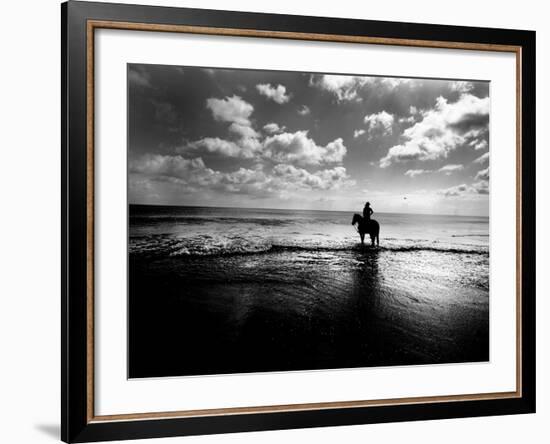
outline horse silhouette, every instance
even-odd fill
[[[359,232],[361,239],[361,244],[364,245],[364,240],[365,234],[369,234],[371,239],[371,245],[374,246],[376,238],[377,247],[379,244],[379,234],[380,228],[379,224],[376,220],[372,219],[366,220],[362,215],[355,213],[352,220],[352,225],[357,224],[357,231]]]

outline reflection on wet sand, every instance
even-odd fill
[[[465,280],[462,272],[447,280],[433,280],[433,268],[454,268],[453,256],[432,252],[423,255],[416,252],[396,253],[367,248],[348,251],[282,251],[277,253],[209,258],[150,260],[134,259],[131,263],[131,290],[134,295],[130,302],[130,372],[132,377],[319,369],[477,361],[488,360],[488,298],[486,290],[466,285],[458,288],[454,285]],[[408,276],[410,286],[402,285],[402,273],[408,273],[415,262],[421,266],[415,276]]]

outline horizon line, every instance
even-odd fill
[[[347,212],[360,214],[362,211],[352,210],[336,210],[314,209],[280,208],[254,207],[243,207],[235,206],[231,207],[225,206],[201,205],[188,205],[166,204],[131,203],[128,203],[129,206],[134,205],[164,207],[177,207],[200,208],[227,209],[239,209],[262,210],[289,211],[311,211],[334,212]],[[425,213],[403,212],[392,212],[378,211],[379,214],[405,214],[427,216],[440,216],[463,217],[478,217],[489,218],[489,215],[483,215],[467,214],[463,215],[438,213]]]

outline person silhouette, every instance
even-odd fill
[[[363,216],[365,220],[366,221],[370,221],[371,215],[374,213],[371,207],[370,206],[370,202],[366,202],[366,203],[363,210]]]

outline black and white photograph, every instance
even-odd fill
[[[550,98],[550,30],[545,3],[526,0],[516,5],[468,0],[451,4],[435,1],[356,2],[216,0],[33,0],[3,3],[2,136],[2,308],[1,442],[12,444],[135,442],[198,444],[380,444],[546,443],[550,413],[549,295],[550,205],[546,204],[550,187],[550,141],[546,98]]]
[[[489,81],[411,78],[136,64],[128,64],[129,374],[131,378],[477,362],[489,361]]]

